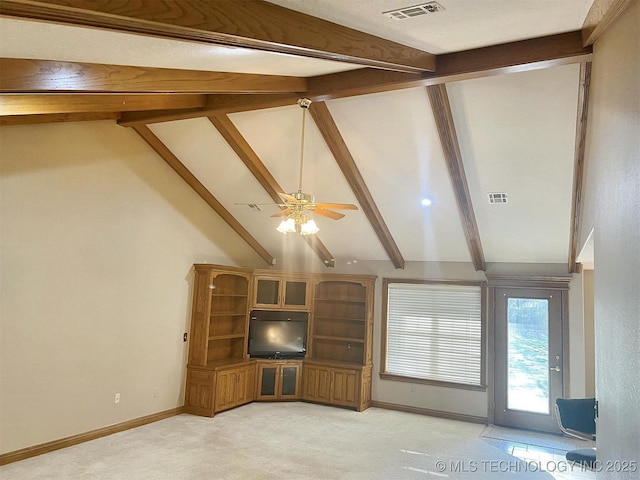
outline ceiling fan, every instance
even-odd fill
[[[302,110],[302,125],[299,180],[298,188],[297,192],[289,193],[278,193],[284,203],[277,205],[284,208],[271,217],[285,217],[277,228],[283,234],[297,232],[302,235],[316,234],[319,230],[311,214],[319,215],[336,220],[342,219],[345,215],[332,210],[358,210],[358,207],[352,204],[332,203],[317,203],[312,195],[302,191],[302,182],[304,151],[304,141],[306,112],[312,102],[307,98],[298,99],[298,103]]]

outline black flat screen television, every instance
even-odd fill
[[[251,312],[249,331],[249,355],[253,358],[303,358],[306,353],[306,348],[308,317],[307,312],[296,312],[262,311],[256,310]]]

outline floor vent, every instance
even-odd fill
[[[382,13],[389,18],[396,20],[402,20],[433,13],[444,10],[444,8],[438,3],[434,1],[427,3],[398,9]]]
[[[508,198],[506,193],[489,193],[488,195],[488,199],[490,204],[503,204],[507,203]]]

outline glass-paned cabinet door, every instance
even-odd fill
[[[289,306],[293,306],[306,307],[307,303],[307,281],[293,281],[287,280],[285,282],[284,305]]]
[[[260,392],[260,396],[276,396],[276,388],[278,369],[275,365],[274,367],[261,367],[260,372],[261,385]]]
[[[283,275],[279,276],[278,275],[268,276],[255,276],[254,286],[255,290],[253,306],[259,308],[276,309],[304,310],[308,309],[310,296],[308,292],[309,280],[297,277],[291,278]]]
[[[297,379],[299,371],[299,367],[295,366],[291,367],[282,366],[282,373],[281,396],[293,396],[297,395]]]
[[[279,304],[280,284],[280,280],[276,279],[258,279],[256,285],[256,298],[255,305],[278,306]]]

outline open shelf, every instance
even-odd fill
[[[210,286],[212,296],[221,297],[219,296],[238,297],[247,297],[249,282],[247,278],[238,275],[222,273],[216,276]]]
[[[244,358],[245,336],[241,335],[242,336],[231,336],[219,338],[213,338],[209,340],[207,352],[207,362],[229,359],[235,359],[236,361],[240,361]]]
[[[333,319],[322,317],[316,317],[314,320],[313,332],[315,337],[321,336],[330,337],[344,337],[356,339],[363,341],[365,334],[365,325],[363,321],[353,321],[351,320],[345,321],[341,319]]]
[[[242,338],[246,337],[244,333],[237,333],[239,334],[213,335],[208,338],[209,341],[223,340],[230,339]]]
[[[342,303],[347,303],[366,304],[366,289],[362,284],[346,281],[325,281],[319,283],[316,288],[315,300],[321,302]]]
[[[363,364],[363,360],[364,342],[356,342],[351,340],[331,338],[325,338],[315,337],[312,344],[313,360],[319,360],[336,361],[361,365]]]
[[[335,318],[366,319],[366,305],[358,302],[340,302],[337,303],[323,302],[321,303],[315,303],[314,308],[314,313],[316,317],[331,317]]]
[[[228,335],[246,335],[247,323],[246,314],[235,314],[231,315],[212,315],[210,320],[209,337]]]
[[[327,322],[340,322],[361,323],[365,323],[366,319],[360,317],[356,318],[350,318],[345,316],[335,317],[327,316],[315,315],[315,317],[318,321]]]
[[[223,316],[236,317],[242,317],[246,315],[247,314],[245,311],[241,312],[233,311],[212,311],[210,315],[210,317],[219,317]]]
[[[359,343],[363,344],[365,340],[361,338],[345,337],[340,336],[320,335],[315,334],[314,337],[315,340],[323,340],[343,342],[350,343]]]
[[[361,305],[365,305],[366,302],[362,300],[334,300],[327,298],[316,298],[314,302],[319,303],[343,304],[347,305],[350,304]]]

